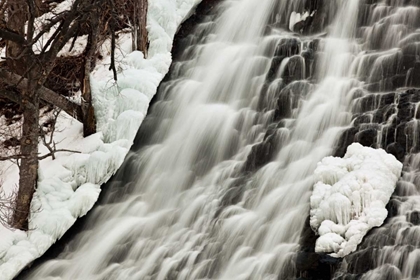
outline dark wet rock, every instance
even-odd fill
[[[269,130],[266,134],[263,141],[253,146],[249,155],[248,156],[244,166],[245,166],[245,171],[249,172],[250,171],[254,171],[271,161],[275,154],[275,151],[278,145],[277,144],[274,130]]]
[[[412,104],[407,101],[406,101],[403,103],[400,102],[398,105],[398,111],[397,115],[399,119],[403,122],[406,122],[413,118],[414,116],[414,104]]]
[[[301,248],[296,257],[296,267],[297,273],[296,277],[299,279],[327,280],[331,279],[335,271],[341,263],[341,259],[331,257],[327,255],[323,254],[319,254],[315,253],[315,242],[317,237],[313,231],[310,227],[309,222],[309,215],[305,222],[305,226],[300,239],[299,243]]]
[[[406,128],[406,123],[403,122],[402,124],[401,122],[396,126],[395,133],[395,141],[400,145],[401,145],[404,150],[405,151],[407,144],[407,136],[405,128]]]
[[[304,58],[305,64],[305,69],[306,77],[310,79],[312,77],[313,73],[313,66],[315,57],[314,54],[315,51],[311,49],[307,49],[306,51],[302,52],[301,56]]]
[[[386,147],[386,151],[391,154],[395,156],[398,160],[402,161],[405,155],[405,148],[400,144],[396,142],[390,144]]]
[[[407,220],[414,225],[420,225],[420,212],[416,210],[415,211],[411,211],[413,212],[407,214]]]
[[[338,157],[342,157],[344,156],[348,146],[352,143],[354,142],[354,138],[357,132],[358,132],[357,128],[353,127],[350,128],[345,130],[341,135],[335,147],[335,151],[333,155]]]
[[[378,124],[384,123],[394,114],[396,113],[397,109],[396,109],[394,104],[387,104],[380,107],[373,112],[373,122],[376,123],[380,123]]]
[[[420,90],[416,89],[410,89],[406,91],[409,93],[410,93],[410,101],[414,103],[420,102]]]
[[[377,103],[376,98],[377,100],[376,95],[371,94],[361,98],[359,104],[360,108],[358,108],[358,112],[366,112],[371,111],[375,109],[377,105],[375,104]]]
[[[272,59],[271,64],[269,70],[267,74],[266,81],[269,83],[273,81],[276,78],[278,70],[282,62],[286,57],[287,56],[277,56]]]
[[[277,100],[277,106],[274,115],[274,121],[278,122],[285,118],[290,118],[292,114],[292,111],[298,107],[300,99],[305,96],[309,93],[311,87],[309,83],[305,81],[299,81],[297,82],[293,82],[284,87],[280,92],[279,96]]]
[[[315,0],[308,0],[306,1],[305,2],[305,10],[307,10],[311,12],[313,12],[313,11],[318,9],[322,4],[323,1]]]
[[[355,140],[364,146],[368,146],[369,147],[373,146],[376,141],[377,131],[378,130],[371,129],[367,129],[359,132],[355,134]]]
[[[304,29],[306,25],[305,22],[307,21],[299,21],[301,22],[297,22],[293,27],[293,31],[301,33],[300,32]]]
[[[416,60],[417,60],[417,48],[416,43],[413,42],[406,45],[402,48],[403,57],[402,66],[403,70],[404,70],[408,71],[409,69],[414,68]]]
[[[386,94],[381,94],[379,100],[379,106],[385,106],[394,103],[396,94],[394,93],[384,93]]]
[[[386,77],[382,79],[377,82],[371,83],[366,86],[366,89],[370,92],[378,92],[391,91],[405,86],[407,78],[406,73],[402,74],[396,74],[389,77]]]
[[[378,253],[378,249],[376,248],[367,248],[369,249],[359,250],[357,251],[345,258],[348,264],[348,266],[347,271],[353,274],[361,274],[365,273],[371,269],[373,267],[375,267]]]
[[[321,255],[314,252],[299,252],[296,259],[296,268],[299,272],[299,279],[306,279],[327,280],[331,279],[336,269],[341,262],[341,260],[336,258],[331,257],[327,255]]]
[[[407,143],[408,151],[406,152],[412,153],[412,154],[420,152],[420,140],[419,142],[420,136],[420,128],[419,130],[417,126],[418,126],[417,122],[413,121],[407,123],[405,130],[407,137]]]
[[[353,125],[356,126],[358,126],[362,124],[369,123],[371,122],[372,116],[369,114],[364,114],[362,115],[356,116],[353,121]]]
[[[344,275],[340,275],[333,278],[335,280],[360,280],[362,276],[362,275],[346,274]]]
[[[283,78],[286,84],[288,84],[294,81],[296,81],[301,80],[305,78],[305,61],[303,57],[298,55],[294,55],[296,56],[291,57],[287,64]]]
[[[296,55],[300,53],[300,41],[296,38],[292,38],[288,39],[283,39],[278,45],[275,51],[275,55],[276,57],[280,56],[289,57]]]
[[[390,153],[394,155],[402,162],[407,152],[418,150],[420,145],[416,141],[416,137],[413,120],[415,117],[415,104],[419,98],[420,90],[416,89],[411,89],[403,92],[382,94],[372,94],[362,97],[355,101],[353,118],[352,127],[343,132],[339,139],[335,149],[334,155],[339,156],[344,155],[347,146],[354,142],[360,142],[362,145],[376,147],[376,143]]]
[[[415,62],[415,63],[414,67],[409,70],[407,85],[410,87],[420,87],[420,62]]]
[[[222,1],[220,0],[202,0],[195,10],[193,14],[185,21],[181,25],[178,29],[178,31],[175,37],[171,53],[172,53],[172,57],[179,58],[186,47],[190,45],[191,41],[186,39],[189,35],[194,34],[194,30],[198,24],[203,22],[204,18],[214,14],[215,7]]]
[[[388,203],[386,206],[386,208],[388,212],[388,218],[394,217],[398,215],[398,210],[401,205],[402,202],[398,199],[396,198],[392,198]]]

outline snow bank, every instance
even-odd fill
[[[319,253],[329,253],[334,257],[343,257],[356,250],[357,246],[369,230],[382,224],[387,216],[386,206],[394,190],[402,170],[402,164],[394,156],[387,153],[383,150],[364,147],[357,142],[348,147],[347,152],[344,158],[326,157],[319,163],[315,171],[316,183],[310,201],[311,206],[310,215],[310,225],[315,232],[320,235],[316,242],[315,251]]]
[[[150,0],[148,11],[148,27],[150,43],[149,56],[146,60],[141,52],[131,52],[131,38],[127,35],[121,36],[117,58],[119,82],[115,84],[112,79],[112,73],[108,72],[109,57],[99,63],[92,75],[93,96],[99,132],[87,138],[82,138],[82,125],[64,113],[60,114],[54,139],[58,143],[57,148],[76,150],[81,153],[59,153],[54,161],[49,158],[40,162],[39,183],[32,204],[32,211],[29,225],[31,230],[27,232],[13,231],[0,227],[0,276],[2,280],[12,279],[27,265],[42,254],[73,225],[77,218],[83,216],[92,208],[100,193],[100,185],[104,183],[115,173],[122,163],[132,144],[137,131],[147,112],[149,103],[155,93],[160,82],[168,71],[171,61],[171,50],[173,39],[179,25],[200,0]],[[0,169],[4,169],[7,180],[3,187],[10,191],[18,181],[17,168],[9,163],[0,164]],[[104,44],[102,52],[109,52],[107,44]],[[47,148],[40,146],[40,151],[43,155]]]

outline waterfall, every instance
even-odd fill
[[[302,234],[309,211],[309,199],[314,181],[312,174],[318,162],[325,156],[342,154],[351,142],[358,141],[373,146],[396,150],[391,134],[397,129],[392,117],[401,119],[402,98],[398,93],[384,94],[397,88],[416,86],[416,55],[420,55],[419,35],[419,8],[406,5],[406,1],[331,0],[327,2],[298,0],[225,0],[195,28],[194,33],[184,39],[184,51],[172,66],[170,76],[162,85],[136,139],[137,147],[131,151],[120,171],[107,186],[101,202],[88,216],[85,227],[57,258],[43,263],[28,273],[25,279],[255,279],[294,279],[302,274],[296,264]],[[405,173],[400,182],[400,197],[410,197],[399,202],[395,223],[387,224],[383,229],[396,230],[393,241],[383,241],[384,248],[374,254],[378,259],[367,269],[350,271],[355,260],[349,255],[338,270],[336,278],[368,272],[363,279],[380,279],[382,266],[406,276],[417,275],[415,263],[420,249],[403,249],[399,252],[406,262],[399,267],[402,258],[394,257],[385,245],[402,244],[406,238],[418,238],[419,231],[409,225],[405,218],[420,220],[418,167],[419,112],[417,104],[405,121],[416,137],[407,142],[400,160],[405,159]],[[288,23],[293,13],[307,14],[312,23],[299,28],[298,22],[290,32]],[[378,240],[369,237],[361,246],[365,251]],[[407,52],[415,57],[413,63],[405,61]],[[410,104],[418,103],[414,97],[409,97]],[[394,224],[406,223],[396,229]]]

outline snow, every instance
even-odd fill
[[[171,61],[171,49],[174,36],[180,23],[189,15],[200,0],[150,0],[148,10],[148,27],[150,44],[148,58],[138,51],[131,52],[131,39],[129,34],[122,34],[118,41],[119,50],[116,56],[118,75],[118,83],[113,83],[112,74],[108,70],[110,59],[109,41],[102,46],[101,51],[105,58],[99,63],[92,74],[92,89],[98,132],[86,138],[82,137],[82,124],[62,112],[57,121],[57,130],[53,136],[58,149],[70,149],[79,153],[66,152],[57,154],[56,161],[49,158],[40,161],[39,178],[38,186],[32,202],[28,232],[8,229],[0,226],[0,276],[2,280],[12,279],[27,265],[40,256],[73,225],[77,218],[83,216],[92,208],[100,193],[100,185],[106,182],[117,170],[121,165],[132,144],[137,131],[147,112],[149,103],[155,93],[160,82],[168,71]],[[18,181],[18,168],[10,162],[0,162],[0,170],[4,179],[1,187],[7,192],[13,191]],[[72,0],[68,0],[58,5],[57,9],[66,9]],[[84,43],[82,37],[74,51],[83,49]],[[40,154],[48,153],[46,147],[40,145]]]
[[[402,170],[402,164],[392,155],[387,153],[383,150],[364,147],[357,142],[348,147],[344,158],[328,157],[319,162],[314,174],[316,181],[310,201],[310,224],[312,228],[319,236],[316,242],[315,251],[319,253],[329,253],[334,257],[343,257],[355,251],[368,231],[373,228],[381,225],[387,216],[386,206],[394,190]]]

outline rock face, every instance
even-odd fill
[[[420,86],[420,1],[389,1],[367,0],[360,1],[357,39],[364,42],[365,51],[358,55],[358,67],[349,71],[365,84],[355,94],[351,112],[352,125],[341,132],[332,155],[343,156],[348,146],[354,142],[359,142],[364,146],[384,149],[405,164],[405,177],[398,182],[396,191],[387,206],[388,216],[383,230],[376,230],[365,238],[358,251],[345,258],[346,265],[341,268],[341,260],[314,253],[314,246],[316,237],[307,224],[301,235],[301,249],[296,258],[296,277],[300,279],[360,279],[363,273],[368,273],[381,265],[376,260],[380,254],[385,254],[383,246],[394,245],[400,231],[411,232],[413,225],[419,224],[419,215],[416,209],[407,208],[410,200],[408,196],[417,193],[420,183],[417,173],[413,171],[418,163],[413,155],[419,152],[420,146],[419,110],[420,90],[414,88]],[[318,79],[317,62],[326,54],[322,52],[323,39],[335,11],[336,1],[316,0],[308,0],[301,6],[297,5],[294,10],[302,15],[307,11],[310,15],[303,21],[297,22],[292,26],[296,36],[281,40],[276,47],[265,83],[259,94],[258,109],[262,112],[274,111],[269,128],[261,142],[252,147],[244,168],[244,172],[254,172],[272,160],[274,155],[282,146],[287,138],[284,123],[293,121],[297,113],[299,104],[311,90]],[[390,266],[382,264],[383,275],[389,274],[391,278],[376,278],[379,279],[398,279],[398,273],[405,269],[402,264]],[[289,29],[289,22],[275,22],[273,14],[272,26]],[[415,248],[407,244],[401,251],[402,256],[408,256]],[[389,222],[397,215],[405,220],[402,225]],[[311,40],[300,35],[312,35]],[[415,275],[415,268],[413,273],[406,271],[406,275]],[[289,15],[294,11],[288,10]]]
[[[420,133],[417,129],[419,117],[416,109],[417,105],[420,100],[420,90],[416,89],[410,89],[408,90],[384,94],[369,94],[360,98],[356,99],[352,116],[353,122],[351,127],[344,131],[336,146],[335,152],[335,156],[343,156],[346,148],[350,144],[354,142],[358,142],[365,146],[372,147],[383,147],[387,152],[393,154],[398,160],[402,161],[407,154],[412,154],[420,152],[420,145],[419,141]]]
[[[349,70],[364,84],[355,94],[351,113],[352,125],[343,131],[334,148],[333,155],[342,157],[350,143],[359,142],[364,146],[384,149],[406,164],[403,179],[399,181],[395,193],[387,205],[388,217],[384,226],[368,234],[356,252],[346,257],[342,266],[342,260],[314,252],[316,236],[309,225],[309,216],[300,240],[300,250],[290,262],[296,279],[360,279],[363,275],[369,279],[393,279],[401,279],[401,270],[408,275],[420,275],[419,269],[408,266],[409,258],[418,246],[412,240],[420,240],[414,227],[420,224],[419,208],[410,208],[410,195],[417,194],[420,184],[420,175],[413,171],[418,163],[412,155],[419,152],[420,146],[419,111],[420,91],[414,87],[420,87],[420,25],[419,0],[390,1],[364,0],[360,1],[357,38],[364,43],[365,51],[359,55],[359,68]],[[243,196],[249,176],[271,161],[280,149],[287,143],[290,132],[286,124],[294,121],[299,109],[299,105],[313,89],[318,80],[318,63],[324,55],[322,45],[340,1],[320,0],[304,0],[285,5],[285,1],[278,1],[266,29],[266,34],[278,29],[288,31],[292,12],[310,14],[303,20],[295,23],[293,27],[294,34],[289,34],[271,46],[263,56],[271,62],[262,87],[253,92],[258,98],[255,110],[266,119],[265,135],[260,142],[252,146],[244,164],[238,168],[236,179],[232,181],[230,191],[223,196],[222,207],[238,203]],[[175,61],[183,61],[183,55],[188,56],[188,51],[182,51],[199,39],[198,33],[192,34],[191,30],[196,22],[212,16],[206,9],[206,5],[200,5],[201,9],[180,32],[173,52]],[[392,263],[391,252],[396,252],[402,257],[396,263]],[[174,63],[170,73],[184,71]],[[390,40],[384,40],[387,34],[395,34]],[[290,275],[279,275],[279,279],[289,279]],[[207,6],[212,7],[217,1],[209,1]],[[408,4],[418,8],[407,8]],[[378,261],[383,255],[382,264]],[[392,219],[402,220],[397,222]]]
[[[419,235],[416,227],[419,223],[418,201],[409,197],[417,194],[420,184],[420,168],[418,156],[420,149],[420,122],[418,111],[420,96],[420,89],[409,89],[386,94],[370,94],[356,100],[352,126],[344,132],[337,144],[335,154],[340,155],[343,151],[343,147],[353,142],[363,142],[364,145],[374,147],[383,147],[388,152],[395,155],[400,161],[404,162],[405,170],[390,201],[387,206],[388,218],[384,225],[368,235],[359,247],[358,251],[345,258],[346,268],[340,268],[336,274],[337,279],[359,279],[363,275],[369,279],[403,279],[403,275],[407,276],[420,277],[420,271],[415,270],[416,250],[418,243]],[[391,255],[399,255],[394,260]]]
[[[384,149],[405,164],[404,177],[398,182],[396,190],[387,206],[388,216],[384,226],[368,235],[360,246],[357,252],[350,255],[344,259],[345,265],[341,266],[339,258],[329,262],[325,260],[326,256],[314,254],[315,234],[306,227],[301,236],[301,249],[296,258],[298,279],[360,279],[363,275],[369,279],[401,279],[405,277],[420,277],[420,271],[415,266],[417,242],[420,238],[415,229],[419,222],[418,207],[409,196],[417,195],[420,184],[419,160],[416,154],[420,152],[420,90],[415,88],[420,86],[420,37],[418,28],[420,27],[420,1],[386,1],[366,0],[361,3],[358,21],[358,37],[365,42],[366,52],[359,56],[360,63],[358,69],[352,69],[355,77],[364,82],[364,86],[355,96],[354,105],[351,112],[352,124],[343,131],[334,149],[334,156],[343,156],[348,146],[355,141],[365,146]],[[325,32],[330,20],[328,5],[330,1],[307,1],[305,7],[313,15],[293,29],[302,34],[313,34]],[[322,54],[319,45],[323,38],[319,37],[310,43],[314,48],[306,47],[302,53],[306,63],[306,79],[316,82],[316,61]],[[286,98],[284,94],[278,101],[275,117],[276,120],[292,115],[294,94]],[[392,259],[391,252],[396,252],[401,257]],[[398,32],[392,36],[388,36],[393,32]],[[384,246],[394,246],[388,249]]]

